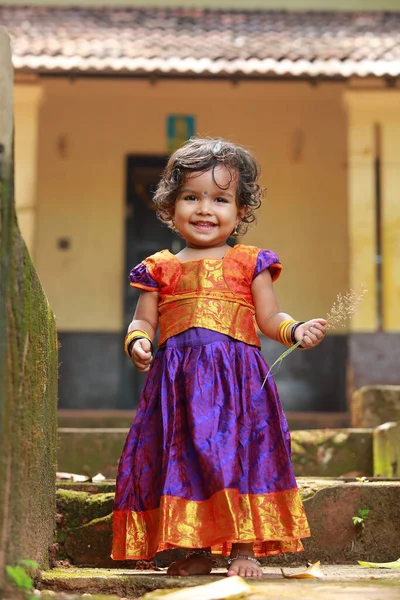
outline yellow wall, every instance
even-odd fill
[[[15,159],[16,164],[15,175],[15,187],[16,209],[19,227],[32,259],[34,259],[36,214],[38,146],[39,126],[39,110],[42,93],[42,88],[36,80],[28,83],[21,83],[14,89],[15,137]]]
[[[88,80],[44,79],[40,119],[38,185],[35,262],[57,320],[59,331],[120,331],[122,327],[122,293],[124,277],[124,243],[125,157],[131,153],[164,153],[166,148],[165,121],[169,113],[195,114],[197,121],[197,132],[202,135],[223,136],[249,147],[256,153],[263,167],[263,183],[268,189],[266,200],[258,218],[258,225],[242,241],[277,250],[284,265],[284,272],[276,287],[282,308],[302,320],[327,313],[338,291],[346,291],[348,284],[348,270],[346,174],[346,119],[342,96],[345,84],[329,83],[312,86],[308,83],[274,82],[245,82],[234,85],[228,82],[180,81],[160,81],[153,85],[144,80]],[[56,240],[61,237],[70,237],[72,244],[70,251],[60,251]]]
[[[357,288],[362,281],[369,293],[352,321],[352,329],[360,331],[376,331],[380,325],[384,331],[400,332],[400,268],[400,208],[399,195],[400,173],[400,93],[399,89],[379,90],[354,90],[346,91],[345,98],[349,116],[349,190],[350,244],[352,260],[349,271],[349,275],[352,287]],[[376,226],[375,157],[378,153],[380,157],[381,195],[381,226],[382,280],[381,284],[382,298],[382,323],[379,323],[377,296],[378,288],[376,258],[377,249],[376,234]],[[376,128],[379,128],[379,144],[376,138]]]

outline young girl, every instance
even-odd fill
[[[259,175],[259,165],[248,151],[224,140],[195,138],[189,141],[170,158],[154,198],[158,216],[184,238],[187,246],[175,256],[166,249],[149,257],[130,272],[131,285],[142,290],[125,342],[125,350],[138,370],[148,372],[135,420],[128,435],[118,470],[114,517],[113,559],[151,559],[158,551],[175,547],[190,548],[184,560],[173,563],[167,571],[172,575],[205,574],[210,572],[215,560],[210,550],[229,555],[227,575],[258,576],[263,574],[256,557],[302,551],[301,538],[308,537],[310,533],[291,464],[289,431],[273,379],[269,376],[263,388],[263,382],[269,370],[261,354],[255,321],[263,334],[288,346],[302,339],[302,348],[312,348],[321,342],[326,332],[326,321],[320,318],[300,323],[279,310],[272,283],[280,274],[281,266],[275,252],[239,244],[232,247],[227,244],[228,237],[243,234],[260,204],[262,191],[257,182]],[[159,348],[154,355],[153,342],[160,325]]]

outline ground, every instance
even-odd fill
[[[318,599],[329,600],[400,600],[400,571],[396,570],[364,568],[358,565],[322,565],[324,579],[300,580],[283,579],[280,567],[265,567],[262,580],[246,580],[253,587],[251,600],[281,600],[293,598],[304,600],[314,600]],[[73,594],[113,594],[115,598],[140,598],[157,589],[169,590],[200,585],[221,579],[226,571],[216,569],[210,576],[184,577],[169,577],[162,571],[140,571],[117,569],[71,569],[56,569],[42,574],[41,586],[68,594],[68,599],[74,597]],[[299,568],[285,567],[285,574],[299,573],[305,569]],[[90,596],[85,596],[85,600],[90,600]]]

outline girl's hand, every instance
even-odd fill
[[[131,355],[131,359],[133,363],[138,370],[142,372],[147,372],[150,368],[151,363],[153,359],[151,350],[151,346],[149,340],[145,339],[139,339],[132,344]]]
[[[326,334],[327,320],[320,318],[316,318],[318,319],[313,319],[297,327],[294,333],[294,335],[296,342],[302,340],[302,346],[306,349],[310,349],[318,345],[322,341]]]

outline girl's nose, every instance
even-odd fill
[[[212,211],[212,202],[210,198],[202,198],[198,204],[197,211],[198,214],[210,214]]]

